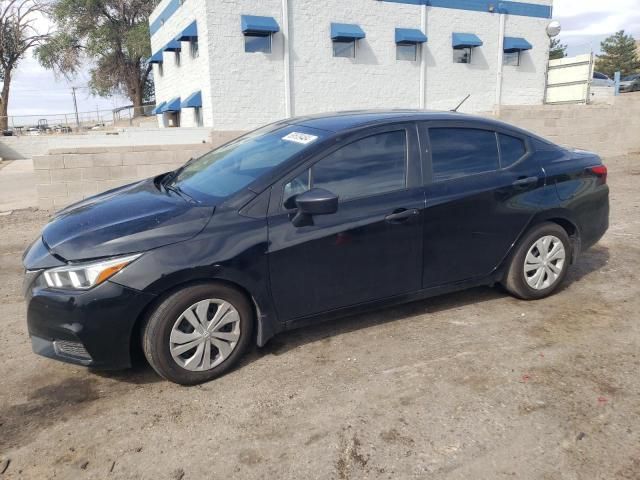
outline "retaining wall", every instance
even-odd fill
[[[0,137],[0,157],[7,159],[27,159],[39,155],[46,155],[50,149],[69,149],[83,147],[116,147],[137,145],[142,146],[153,144],[193,144],[209,140],[212,133],[211,128],[172,128],[160,129],[156,127],[137,127],[133,128],[123,128],[115,130],[95,131],[69,134],[25,135],[9,137]]]
[[[175,145],[146,145],[66,148],[51,149],[47,155],[37,155],[33,158],[39,209],[58,210],[70,204],[104,191],[175,169],[193,157],[201,155],[239,135],[240,132],[216,132],[210,136],[210,141],[206,143]]]
[[[502,107],[499,119],[529,130],[554,142],[563,145],[593,151],[602,156],[624,155],[633,152],[640,152],[640,93],[628,93],[612,98],[610,104],[568,105],[544,105],[524,107]]]

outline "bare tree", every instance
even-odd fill
[[[0,5],[0,78],[3,82],[0,98],[0,130],[6,129],[8,125],[8,105],[12,76],[20,61],[28,50],[44,41],[49,35],[39,33],[34,26],[38,15],[46,13],[46,4],[40,0],[1,0]]]

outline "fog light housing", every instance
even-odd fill
[[[60,356],[85,362],[90,362],[92,358],[85,348],[84,345],[78,342],[65,341],[61,340],[57,340],[53,342],[53,344],[55,353]]]

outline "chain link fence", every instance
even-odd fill
[[[125,106],[109,110],[99,110],[54,114],[30,115],[15,115],[6,117],[7,121],[7,128],[1,132],[3,136],[37,135],[59,135],[70,134],[92,130],[100,130],[118,127],[134,126],[141,120],[153,116],[152,111],[155,107],[155,103],[148,103],[141,107]]]

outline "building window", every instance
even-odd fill
[[[175,65],[179,67],[181,63],[181,56],[179,51],[176,51],[175,54],[174,61]]]
[[[521,52],[520,51],[517,51],[513,52],[504,52],[503,57],[503,64],[507,66],[519,66],[520,64],[520,56]]]
[[[199,50],[198,41],[196,40],[191,40],[190,43],[190,53],[192,58],[197,58],[199,55]]]
[[[464,63],[468,64],[471,63],[472,53],[472,47],[465,47],[463,48],[457,48],[453,49],[453,63]]]
[[[196,107],[192,110],[194,110],[194,124],[198,127],[202,127],[203,125],[202,107]]]
[[[272,51],[272,35],[257,35],[245,34],[244,38],[245,40],[245,53],[261,53],[270,54]]]
[[[180,112],[167,112],[166,118],[168,127],[179,127],[180,125]]]
[[[340,41],[338,40],[333,40],[333,57],[342,58],[356,58],[356,39],[353,40]]]
[[[417,44],[397,44],[396,53],[396,59],[400,61],[417,61],[417,54],[418,48]]]

